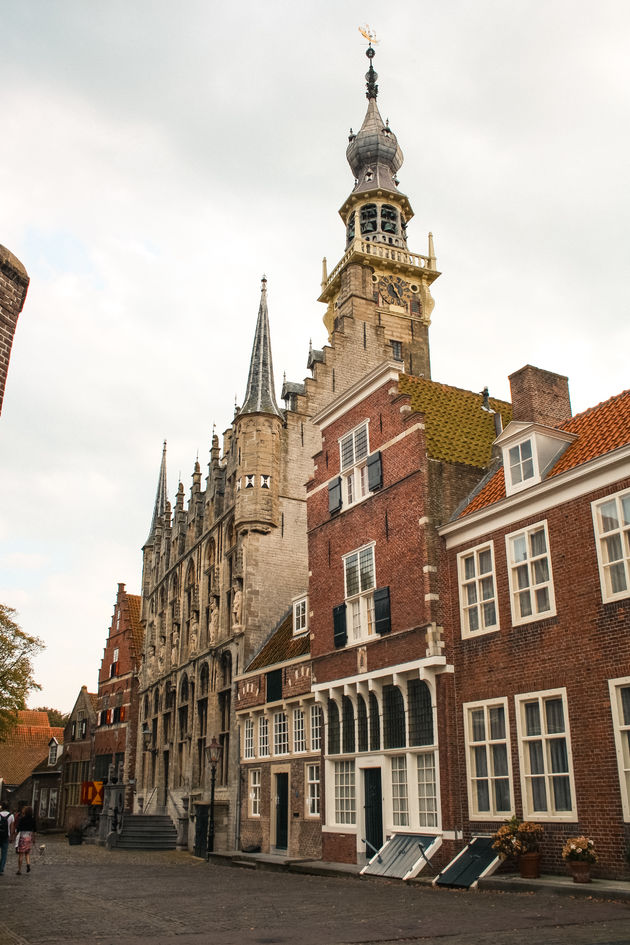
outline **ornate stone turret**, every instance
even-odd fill
[[[237,454],[235,517],[235,525],[263,531],[278,525],[279,514],[278,507],[281,434],[284,418],[276,403],[274,387],[266,290],[266,279],[263,275],[260,303],[245,398],[234,424]]]
[[[149,535],[144,545],[152,544],[155,536],[155,531],[159,519],[165,512],[167,500],[167,481],[166,458],[166,452],[167,444],[165,439],[164,442],[157,489]]]

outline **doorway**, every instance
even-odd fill
[[[365,768],[364,773],[365,822],[366,856],[369,861],[381,847],[383,843],[382,785],[380,768]]]
[[[164,775],[162,796],[160,799],[160,805],[166,812],[168,797],[169,771],[169,751],[164,751],[163,756],[163,777]]]
[[[276,849],[283,850],[287,850],[288,840],[288,773],[284,772],[275,774],[276,798],[275,821],[275,845]]]

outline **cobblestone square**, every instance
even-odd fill
[[[550,945],[626,945],[630,940],[630,908],[626,902],[560,895],[544,890],[535,893],[450,891],[386,881],[304,875],[210,864],[181,852],[108,851],[91,845],[70,846],[61,838],[45,838],[46,853],[34,856],[31,874],[16,875],[12,855],[0,883],[3,907],[0,919],[0,945],[121,945],[250,945],[297,942],[301,945],[395,945],[516,945],[529,940]]]

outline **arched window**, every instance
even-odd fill
[[[340,736],[339,713],[335,701],[329,700],[328,705],[328,754],[338,754],[340,751]]]
[[[381,230],[386,233],[397,234],[398,230],[398,214],[396,208],[390,205],[383,205],[381,208]]]
[[[430,689],[425,681],[418,679],[411,679],[408,683],[409,733],[409,743],[413,746],[434,745],[433,720],[433,715]]]
[[[232,657],[230,652],[227,651],[222,654],[221,661],[221,671],[220,688],[223,689],[231,686],[232,678]]]
[[[373,692],[369,694],[369,724],[370,746],[370,751],[376,751],[380,750],[380,725],[379,704],[376,696]]]
[[[377,206],[374,204],[367,204],[361,208],[360,215],[360,226],[362,235],[369,233],[375,232],[377,228],[378,215]]]
[[[405,729],[405,713],[402,693],[398,686],[383,686],[384,741],[384,749],[405,747],[406,742]]]
[[[185,674],[182,679],[180,686],[180,703],[187,703],[189,694],[188,679],[187,675]]]
[[[201,668],[200,675],[200,680],[199,684],[200,696],[206,696],[208,692],[209,688],[209,668],[207,663],[204,663]]]
[[[353,753],[355,750],[355,730],[354,707],[352,701],[349,697],[344,696],[342,701],[343,721],[343,753]]]
[[[350,242],[354,239],[355,235],[355,211],[352,211],[348,218],[347,225],[347,241]]]
[[[153,715],[157,715],[159,711],[159,691],[157,688],[154,693],[153,704]]]
[[[366,704],[362,696],[357,695],[357,718],[358,740],[358,752],[364,752],[368,750],[368,721]]]
[[[149,714],[149,701],[148,694],[145,694],[143,709],[143,715],[145,719],[148,718]]]

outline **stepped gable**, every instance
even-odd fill
[[[293,636],[293,609],[291,609],[276,628],[271,637],[248,666],[246,672],[258,670],[277,663],[286,662],[310,654],[310,638],[308,632],[297,636]]]
[[[630,443],[630,390],[627,390],[571,418],[558,426],[558,429],[577,434],[577,438],[562,454],[545,476],[546,481]],[[504,471],[502,466],[490,480],[463,510],[461,517],[483,509],[506,497]]]
[[[487,468],[492,460],[492,444],[496,436],[493,413],[483,408],[483,395],[420,377],[401,375],[399,382],[399,392],[410,396],[412,411],[423,413],[425,420],[425,431],[429,458],[452,463],[459,463],[478,468]],[[490,408],[501,415],[504,427],[512,418],[512,409],[509,403],[490,397]]]

